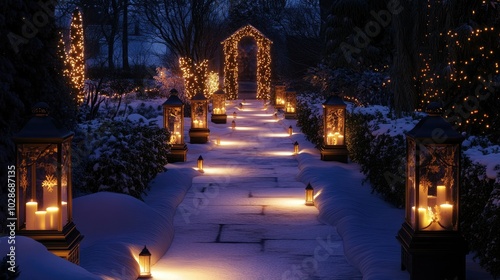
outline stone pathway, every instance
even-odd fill
[[[171,248],[152,268],[154,279],[252,279],[362,279],[359,271],[347,263],[343,251],[342,241],[334,227],[323,224],[317,220],[318,211],[316,207],[304,205],[304,184],[295,179],[299,171],[297,162],[292,154],[293,145],[283,124],[275,120],[272,105],[265,111],[262,100],[246,100],[242,110],[228,106],[228,112],[237,111],[236,130],[230,129],[232,116],[228,114],[228,124],[210,124],[212,142],[220,136],[220,144],[202,155],[204,159],[204,173],[193,180],[192,187],[179,207],[175,217],[175,237]],[[199,154],[193,154],[190,144],[189,158],[192,164]],[[232,103],[239,104],[240,99]]]

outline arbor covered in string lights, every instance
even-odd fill
[[[83,103],[84,99],[85,68],[84,47],[84,36],[82,15],[79,9],[76,9],[73,11],[70,29],[70,48],[67,59],[70,68],[69,73],[74,97],[79,104]]]
[[[238,95],[238,44],[243,37],[252,37],[256,42],[258,50],[257,53],[257,99],[269,99],[271,91],[271,49],[272,41],[262,34],[261,32],[251,25],[246,25],[235,32],[221,43],[223,45],[224,57],[224,88],[228,99],[237,99]]]

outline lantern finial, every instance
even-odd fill
[[[49,105],[47,103],[43,102],[39,102],[32,107],[32,112],[35,116],[40,117],[45,117],[49,115],[50,109]]]
[[[173,87],[170,91],[170,95],[178,96],[176,95],[178,95],[178,91],[174,88]]]

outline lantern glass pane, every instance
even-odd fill
[[[207,128],[207,113],[206,102],[192,102],[192,127],[195,128]]]
[[[296,107],[296,93],[294,92],[286,92],[285,96],[286,100],[286,102],[285,109],[287,113],[295,113]]]
[[[57,145],[53,144],[23,144],[18,146],[19,185],[19,193],[20,212],[18,215],[20,219],[20,224],[27,230],[40,230],[57,229],[59,213],[58,192],[58,178],[62,175],[57,172]]]
[[[224,114],[226,113],[225,106],[225,99],[223,94],[215,94],[212,96],[212,100],[213,114],[218,115]]]
[[[62,220],[62,226],[66,225],[69,221],[70,213],[69,214],[68,203],[69,196],[68,191],[71,186],[71,147],[69,141],[62,144],[62,165],[61,188],[61,203],[60,208]]]
[[[171,107],[166,109],[167,119],[167,129],[170,131],[171,135],[170,143],[173,144],[182,144],[182,133],[182,111],[180,107]]]
[[[285,91],[285,87],[283,86],[276,86],[276,105],[284,105],[285,103],[285,97],[284,95]]]
[[[344,119],[345,113],[345,109],[343,108],[327,107],[325,111],[326,111],[326,115],[324,116],[325,120],[325,141],[327,145],[344,145],[344,137],[345,117]]]
[[[419,154],[419,162],[418,201],[419,215],[418,228],[421,230],[433,230],[437,231],[446,230],[457,230],[458,196],[458,176],[459,148],[458,144],[444,145],[428,144],[430,145],[420,145]]]

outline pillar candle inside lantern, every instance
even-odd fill
[[[438,205],[445,204],[447,199],[446,198],[446,187],[443,185],[438,185],[437,188],[437,197],[436,204]]]
[[[46,211],[36,211],[35,214],[35,230],[45,230],[46,228]]]
[[[57,229],[58,224],[59,208],[57,207],[48,207],[46,213],[46,217],[47,221],[46,228],[48,230],[53,230]]]
[[[33,201],[26,203],[26,230],[32,230],[36,229],[36,219],[35,214],[38,210],[38,203]]]
[[[425,208],[418,208],[418,213],[419,225],[419,229],[422,229],[428,225],[427,216],[427,209]]]
[[[439,218],[440,223],[443,227],[448,228],[452,227],[452,221],[453,205],[451,204],[441,204],[440,207],[440,220]]]

